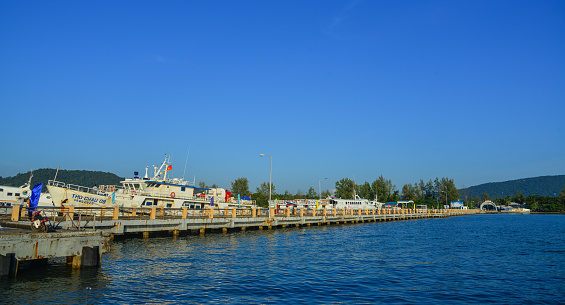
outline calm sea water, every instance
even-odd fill
[[[509,215],[497,214],[379,223],[372,223],[245,232],[173,238],[131,239],[113,243],[111,251],[103,255],[102,269],[74,270],[67,268],[62,260],[55,260],[33,272],[21,272],[16,279],[0,281],[0,303],[9,304],[99,304],[103,303],[136,304],[180,304],[343,304],[408,303],[429,304],[446,303],[565,304],[565,215]]]

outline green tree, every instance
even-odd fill
[[[321,197],[324,199],[330,197],[331,197],[331,192],[328,190],[324,191],[322,191]]]
[[[396,186],[392,184],[391,180],[387,180],[382,175],[371,184],[372,192],[377,195],[375,196],[379,202],[386,202],[394,200],[397,196],[394,196],[396,190]]]
[[[198,185],[199,185],[200,188],[207,188],[206,183],[202,181],[200,181]]]
[[[485,192],[484,192],[481,197],[481,203],[485,201],[489,200],[489,194]]]
[[[405,184],[402,189],[402,194],[401,196],[403,200],[417,200],[416,189],[413,185],[409,184]]]
[[[269,188],[269,182],[262,182],[259,187],[256,188],[256,193],[260,193],[267,196],[267,198],[270,193],[272,194],[275,194],[275,188],[274,184],[271,184],[271,188]]]
[[[367,182],[364,182],[366,183],[357,186],[356,189],[358,194],[361,198],[370,199],[374,199],[374,195],[372,191],[371,185]]]
[[[232,194],[236,196],[237,196],[237,194],[244,196],[250,194],[249,187],[248,179],[244,177],[242,177],[235,180],[235,181],[231,183],[232,189]]]
[[[318,197],[317,193],[314,189],[313,187],[310,187],[307,194],[306,195],[307,198],[314,199]]]
[[[355,184],[354,183],[351,179],[347,178],[344,178],[339,181],[336,182],[336,197],[345,199],[349,199],[353,198],[353,189]]]
[[[512,201],[518,203],[523,204],[525,201],[525,196],[518,190],[516,194],[512,199]]]

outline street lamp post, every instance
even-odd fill
[[[329,178],[324,178],[320,180],[319,181],[319,198],[321,201],[321,181],[326,180]]]
[[[271,215],[271,198],[272,180],[272,155],[260,154],[261,157],[270,157],[270,172],[269,189],[269,201],[268,205],[269,211],[269,217],[273,217]]]
[[[446,207],[447,205],[447,200],[448,200],[447,196],[447,192],[446,191],[442,191],[440,192],[445,193],[446,201]]]

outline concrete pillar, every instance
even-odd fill
[[[357,213],[359,217],[362,213],[362,210],[360,209],[359,210],[358,208]]]
[[[20,217],[20,212],[21,206],[19,205],[14,205],[12,208],[11,222],[12,221],[19,221]]]
[[[100,216],[102,216],[100,217],[105,216],[105,210],[106,208],[105,207],[101,207],[100,212]]]
[[[101,267],[101,254],[98,245],[94,247],[83,247],[81,255],[71,256],[67,256],[66,259],[67,264],[72,266],[73,269],[81,268],[86,267]]]
[[[69,265],[74,269],[80,268],[81,264],[81,255],[76,255],[78,256],[67,256],[66,259],[66,264]]]
[[[136,209],[136,207],[132,207],[132,211],[131,215],[134,217],[137,216]]]
[[[312,210],[313,212],[312,216],[316,216],[317,214],[317,210],[315,209]]]
[[[222,233],[226,234],[228,231],[229,230],[225,227],[222,228]]]
[[[199,232],[200,232],[201,235],[204,235],[205,233],[205,228],[200,228]]]
[[[332,212],[333,216],[336,216],[337,214],[337,209],[333,209]]]
[[[258,228],[259,230],[263,230],[263,226],[259,226]]]
[[[297,223],[297,224],[294,225],[297,227],[301,226]]]
[[[246,231],[246,227],[241,227],[241,231]]]
[[[254,219],[257,215],[257,213],[256,215],[257,211],[254,207],[252,210],[252,216]]]
[[[283,228],[286,228],[286,225],[284,224],[280,226]]]
[[[20,219],[25,218],[27,213],[28,213],[28,208],[25,206],[21,206],[19,216]]]
[[[101,256],[98,245],[94,247],[83,247],[82,250],[81,267],[100,267],[101,265]]]
[[[156,207],[152,207],[151,210],[150,215],[150,219],[155,219],[156,217]]]
[[[180,230],[176,229],[171,233],[173,233],[173,237],[176,238],[179,236],[180,232]]]
[[[15,253],[8,253],[5,255],[0,255],[0,278],[12,278],[16,276],[18,263],[16,258],[15,257]]]
[[[145,231],[144,233],[143,231],[143,237],[144,239],[148,239],[149,237],[149,231]]]
[[[113,210],[113,215],[112,220],[118,220],[119,216],[119,207],[114,207]]]
[[[236,218],[236,209],[234,208],[232,208],[232,218]]]
[[[274,217],[275,215],[275,209],[270,209],[270,215]]]
[[[186,219],[187,217],[187,212],[188,208],[187,207],[183,207],[182,210],[182,219]]]
[[[325,207],[323,210],[323,216],[326,217],[327,215],[327,210]]]
[[[285,212],[286,217],[290,217],[290,211],[291,211],[288,207]]]
[[[69,206],[68,208],[68,212],[67,214],[68,218],[66,219],[73,220],[74,218],[74,212],[75,208],[74,206]]]
[[[165,212],[164,207],[161,207],[160,210],[160,217],[164,217],[165,216]]]

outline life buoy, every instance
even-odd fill
[[[170,194],[171,198],[175,198],[176,194],[174,192],[170,192],[172,193]]]
[[[114,190],[114,186],[112,185],[113,186],[108,186],[107,189],[109,192],[113,192]]]
[[[132,191],[132,195],[136,195],[136,191]]]

